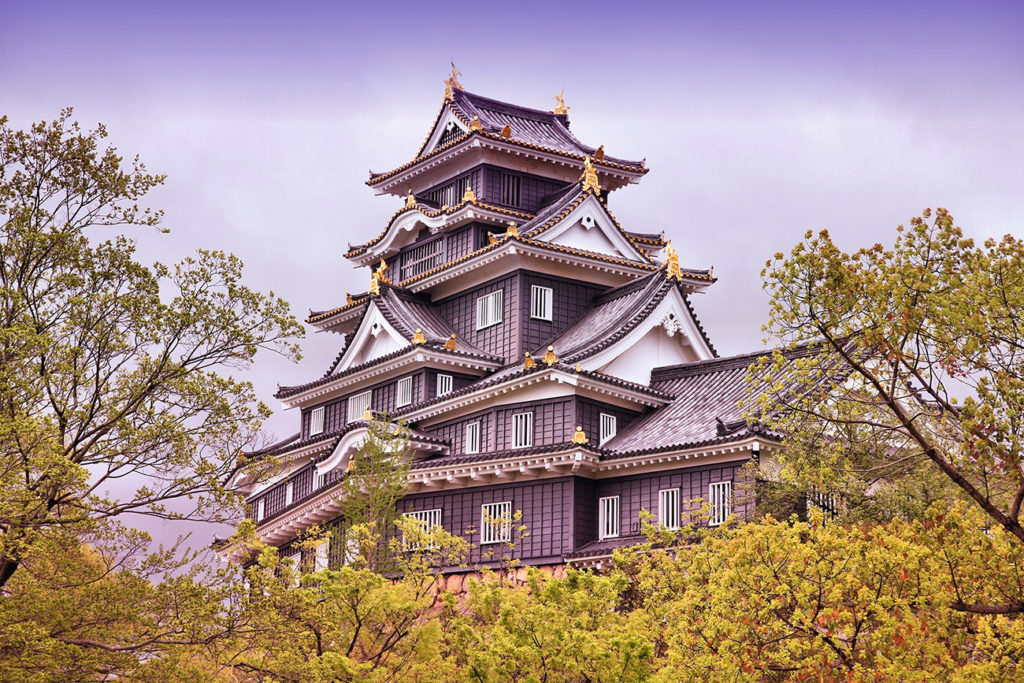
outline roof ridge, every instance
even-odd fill
[[[782,352],[785,357],[790,360],[811,355],[815,351],[813,345],[821,340],[813,340],[801,344],[794,348],[777,347],[725,357],[721,357],[668,366],[657,367],[652,369],[652,383],[693,376],[706,373],[723,371],[751,365],[754,359],[772,354],[776,351]]]

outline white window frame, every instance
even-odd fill
[[[324,429],[325,406],[319,406],[310,410],[309,433],[310,437],[323,433]]]
[[[532,412],[524,412],[512,414],[512,448],[525,448],[533,446],[534,425]]]
[[[368,406],[372,406],[372,390],[369,390],[353,396],[348,399],[347,412],[348,424],[363,419],[363,416]]]
[[[433,529],[442,527],[442,508],[426,510],[407,512],[402,516],[415,520],[422,525],[425,532],[429,534]],[[403,537],[403,548],[408,551],[423,549],[420,543],[407,543]],[[435,545],[431,542],[427,544],[426,549],[433,549]]]
[[[290,506],[294,501],[294,485],[293,481],[288,481],[286,485],[285,492],[285,507]]]
[[[396,384],[396,407],[403,407],[411,404],[413,396],[413,377],[409,376],[398,380]]]
[[[475,454],[481,452],[481,441],[482,425],[481,421],[477,420],[466,424],[465,429],[465,437],[464,452],[467,454]]]
[[[680,506],[680,488],[672,488],[659,490],[658,495],[658,522],[661,527],[672,530],[678,529],[680,526],[681,515]]]
[[[504,501],[495,503],[483,504],[481,508],[481,545],[498,543],[511,541],[512,519],[512,501]]]
[[[436,396],[440,397],[453,391],[453,374],[437,373],[436,390]]]
[[[287,559],[292,560],[292,570],[294,573],[291,580],[290,586],[294,588],[299,586],[300,582],[300,575],[302,572],[302,553],[301,549],[296,551],[291,551],[286,557]]]
[[[725,522],[732,513],[731,481],[710,483],[709,487],[708,500],[710,504],[709,518],[708,522],[709,526],[717,526]]]
[[[255,517],[256,521],[260,521],[264,518],[265,514],[265,498],[261,498],[256,502],[255,511]]]
[[[316,548],[314,559],[314,571],[320,571],[328,568],[329,564],[330,550],[330,536],[327,536]]]
[[[503,322],[503,290],[499,289],[486,295],[477,298],[476,315],[476,329],[480,330]]]
[[[620,496],[599,497],[599,539],[616,538],[620,535]]]
[[[606,413],[600,413],[600,430],[599,445],[604,445],[607,441],[616,436],[617,432],[617,416]]]
[[[536,285],[531,285],[531,301],[530,314],[532,319],[548,321],[552,321],[553,303],[553,289],[549,287],[545,287]]]

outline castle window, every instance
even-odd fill
[[[477,299],[477,322],[476,329],[478,330],[503,322],[503,290],[498,290]]]
[[[552,321],[552,313],[553,291],[551,288],[534,285],[531,288],[531,318],[548,321]]]
[[[507,173],[502,173],[501,179],[502,197],[502,204],[509,206],[519,206],[520,202],[520,195],[521,179],[519,176]]]
[[[617,418],[613,415],[605,413],[600,413],[600,432],[599,445],[602,445],[616,435],[617,431]]]
[[[263,519],[265,515],[265,500],[266,499],[262,498],[257,501],[255,511],[255,518],[258,522]]]
[[[620,532],[619,496],[614,496],[610,497],[604,497],[599,499],[599,538],[602,539],[618,537]]]
[[[314,571],[320,571],[328,568],[329,562],[330,538],[328,535],[316,548],[314,559]]]
[[[533,445],[533,413],[521,413],[512,415],[513,421],[513,431],[512,448],[518,448],[529,447]]]
[[[449,374],[437,374],[436,396],[442,396],[449,393],[453,390],[453,376]]]
[[[463,135],[464,131],[452,121],[449,121],[437,144],[438,147],[445,145]]]
[[[292,481],[288,481],[286,485],[285,492],[285,507],[289,506],[293,503],[294,491],[294,485]]]
[[[348,398],[348,407],[347,412],[348,422],[351,423],[363,419],[365,411],[371,406],[372,396],[372,390]]]
[[[679,488],[663,490],[658,491],[658,522],[660,526],[669,529],[678,529],[680,523]]]
[[[401,378],[397,383],[396,400],[396,406],[399,407],[406,406],[412,403],[413,391],[413,378],[411,377]]]
[[[481,446],[480,440],[481,434],[481,421],[476,421],[467,424],[465,434],[465,454],[472,454],[479,453]]]
[[[444,238],[442,237],[412,248],[402,254],[401,279],[404,280],[421,274],[444,263]]]
[[[309,436],[314,436],[324,432],[324,418],[325,408],[321,406],[313,409],[310,413]]]
[[[405,513],[403,517],[413,519],[419,523],[425,533],[430,533],[433,529],[441,527],[442,509],[431,509],[433,510],[418,511]],[[417,543],[406,543],[403,538],[403,547],[407,550],[416,550],[421,549],[424,545]],[[427,543],[426,548],[433,548],[433,543]]]
[[[510,501],[501,502],[482,505],[481,524],[481,544],[487,544],[511,541],[512,511],[512,505]]]
[[[709,489],[709,493],[710,513],[708,522],[710,526],[715,526],[724,523],[728,517],[732,512],[731,489],[731,481],[725,481],[710,484]]]

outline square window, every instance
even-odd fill
[[[620,500],[619,496],[603,497],[599,499],[599,539],[614,538],[619,536],[620,522],[619,508]]]
[[[481,544],[507,542],[511,540],[512,515],[511,501],[495,503],[482,505],[481,528]]]
[[[449,374],[437,374],[436,396],[442,396],[451,392],[453,388],[453,376]]]
[[[413,378],[411,377],[401,378],[397,383],[396,400],[396,406],[399,407],[406,406],[412,403],[413,387]]]
[[[533,285],[531,288],[531,318],[548,321],[552,320],[553,291],[552,288]]]
[[[314,436],[323,432],[324,428],[324,419],[325,409],[322,405],[313,409],[310,413],[309,432],[309,436]]]
[[[674,489],[660,490],[658,494],[658,524],[668,529],[678,529],[680,524],[679,488],[672,488]]]
[[[616,435],[617,431],[617,420],[616,416],[610,414],[602,413],[600,415],[600,434],[599,445],[602,445]]]
[[[709,484],[709,501],[710,505],[709,522],[709,526],[716,526],[724,523],[730,514],[732,514],[731,495],[731,481],[726,481]]]
[[[431,509],[433,510],[418,511],[405,513],[404,517],[416,520],[421,526],[424,532],[428,533],[436,528],[441,527],[442,509]],[[422,545],[418,543],[407,543],[403,538],[403,547],[407,550],[416,550],[421,549]],[[425,547],[431,548],[433,544],[429,544]]]
[[[465,434],[465,454],[475,454],[480,452],[481,444],[481,421],[476,421],[467,424]]]
[[[512,448],[518,448],[529,447],[533,445],[533,413],[521,413],[512,415],[513,421],[513,431]]]
[[[476,329],[478,330],[503,322],[503,290],[498,290],[477,299],[477,322]]]
[[[372,390],[348,398],[348,408],[347,415],[349,423],[364,419],[365,412],[370,409],[372,401]]]

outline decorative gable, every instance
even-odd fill
[[[637,249],[622,232],[608,212],[595,195],[590,194],[572,211],[553,226],[536,234],[534,239],[586,251],[608,255],[613,257],[646,262],[651,260]]]
[[[410,340],[403,338],[385,318],[377,306],[375,302],[371,302],[361,322],[354,335],[352,342],[345,351],[341,360],[335,368],[335,372],[340,372],[352,367],[374,360],[410,345]]]
[[[449,107],[445,107],[438,118],[437,122],[432,130],[418,156],[428,153],[441,146],[469,132],[469,128],[453,113]]]

